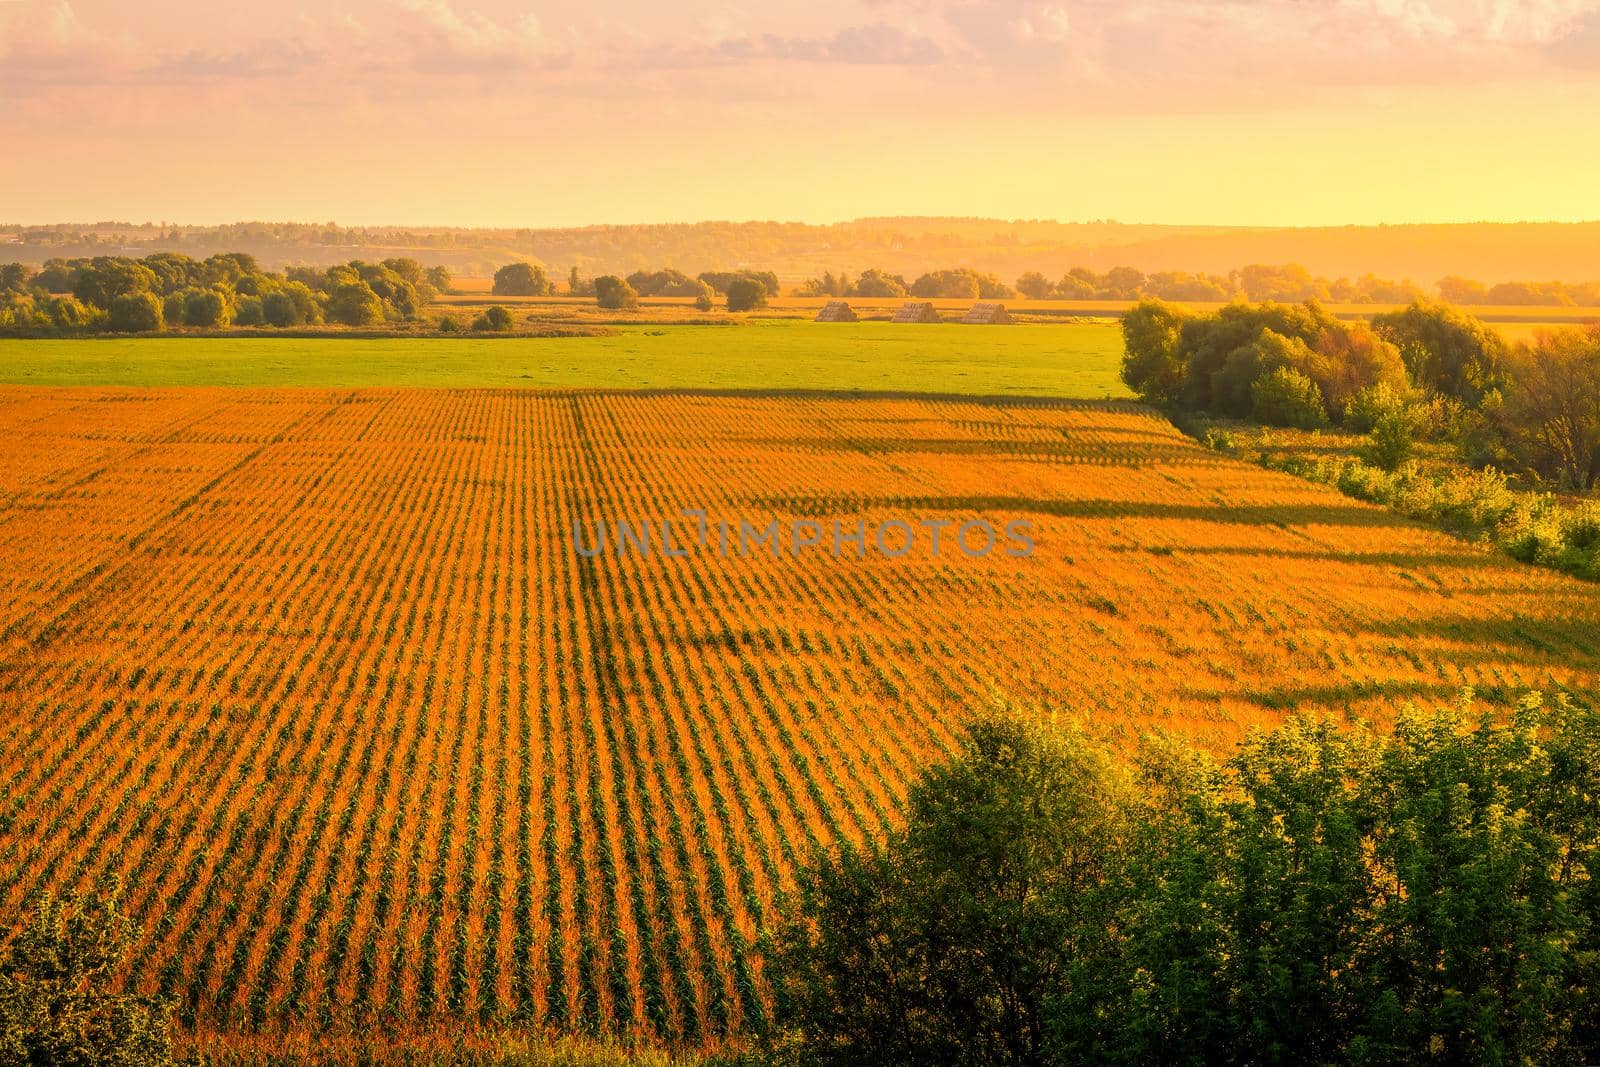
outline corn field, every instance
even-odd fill
[[[190,1031],[241,1036],[518,1027],[700,1046],[763,1027],[773,1007],[757,944],[798,862],[833,841],[864,838],[895,822],[911,777],[954,745],[964,711],[996,701],[1081,716],[1112,732],[1164,728],[1220,746],[1297,708],[1384,717],[1406,701],[1451,702],[1467,686],[1491,703],[1600,678],[1600,597],[1580,582],[1523,566],[1319,487],[1201,450],[1149,411],[1114,403],[619,392],[0,389],[0,916],[18,916],[33,897],[121,873],[144,934],[118,981],[171,996]],[[688,513],[750,524],[1028,521],[1032,555],[770,549],[723,552],[697,543]],[[573,525],[672,520],[686,554],[575,550]]]

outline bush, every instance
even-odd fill
[[[66,332],[83,330],[93,326],[99,317],[95,310],[70,296],[64,296],[50,300],[49,311],[52,323],[57,329]]]
[[[169,1006],[157,998],[109,992],[110,982],[138,931],[120,911],[121,884],[110,880],[96,894],[72,896],[63,901],[47,896],[38,905],[30,922],[18,934],[0,968],[0,1064],[70,1064],[85,1067],[158,1067],[173,1062]]]
[[[514,320],[512,314],[504,306],[494,305],[485,310],[471,325],[474,332],[506,332],[512,330],[514,326]]]
[[[632,309],[638,306],[638,293],[623,279],[613,275],[596,277],[593,283],[597,300],[597,304],[600,308],[614,310]]]
[[[1286,367],[1279,367],[1256,380],[1251,389],[1254,416],[1256,420],[1269,425],[1303,429],[1315,429],[1328,425],[1320,391],[1311,380],[1299,372]]]
[[[439,333],[460,333],[462,328],[460,321],[453,316],[449,315],[445,315],[440,320],[438,326]]]
[[[753,278],[740,278],[731,282],[727,289],[726,307],[729,312],[742,312],[766,307],[768,302],[768,291],[763,283]]]
[[[117,297],[112,300],[108,316],[108,327],[115,332],[133,333],[161,331],[165,325],[163,302],[150,292],[137,292]]]
[[[1371,432],[1381,419],[1386,416],[1404,411],[1406,407],[1406,398],[1388,382],[1380,382],[1356,392],[1346,409],[1344,425],[1350,431],[1363,434]]]
[[[1361,452],[1364,459],[1386,471],[1395,471],[1412,456],[1414,449],[1414,421],[1407,411],[1402,409],[1384,415],[1378,420]]]
[[[697,293],[694,306],[701,312],[709,312],[714,308],[715,294],[711,286],[703,281],[698,281],[699,289]]]

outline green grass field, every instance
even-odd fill
[[[998,327],[952,325],[832,324],[759,319],[740,326],[673,326],[621,327],[615,336],[548,338],[197,338],[0,340],[0,384],[157,386],[350,387],[384,386],[895,391],[1100,398],[1129,396],[1119,378],[1122,338],[1115,325],[1081,323]]]

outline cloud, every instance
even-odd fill
[[[1566,67],[1578,70],[1600,72],[1600,11],[1593,11],[1568,26],[1566,32],[1550,41],[1546,48],[1547,54],[1556,62]]]
[[[787,60],[854,65],[926,65],[940,62],[945,56],[944,50],[934,41],[923,35],[881,23],[844,28],[827,37],[786,37],[769,34],[723,39],[703,53],[693,49],[677,52],[679,59],[691,63],[697,58],[714,58],[721,61]]]

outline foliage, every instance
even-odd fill
[[[146,290],[115,297],[111,302],[108,310],[107,325],[111,331],[129,333],[152,332],[163,330],[165,323],[163,302],[154,294]]]
[[[384,317],[384,304],[376,292],[364,281],[355,278],[338,283],[329,293],[326,314],[330,321],[349,326],[366,326],[382,322]]]
[[[111,880],[93,894],[68,896],[64,901],[48,895],[39,902],[29,923],[16,935],[0,968],[0,1067],[58,1063],[64,1067],[152,1067],[172,1062],[168,1006],[158,999],[132,994],[118,994],[109,989],[114,973],[139,931],[121,912],[121,884]]]
[[[554,295],[556,289],[541,266],[525,262],[518,262],[501,267],[494,276],[492,293],[498,296],[545,296]]]
[[[1385,413],[1376,422],[1362,451],[1363,459],[1386,471],[1395,471],[1414,454],[1415,446],[1415,421],[1406,410]]]
[[[1472,404],[1480,402],[1487,393],[1502,387],[1508,348],[1501,336],[1491,327],[1447,305],[1418,301],[1403,310],[1374,316],[1371,327],[1381,337],[1398,347],[1413,381],[1420,386]]]
[[[1600,1049],[1591,1008],[1600,971],[1600,892],[1590,870],[1600,844],[1600,714],[1569,700],[1527,697],[1508,718],[1474,710],[1468,696],[1455,708],[1404,711],[1391,734],[1307,715],[1251,736],[1223,766],[1162,737],[1146,738],[1131,774],[1102,741],[980,720],[960,755],[913,787],[905,829],[870,848],[824,855],[806,872],[796,909],[777,935],[774,966],[785,1000],[785,1048],[799,1062],[1355,1062],[1591,1062]]]
[[[982,716],[971,725],[960,758],[930,770],[908,797],[907,826],[878,845],[826,855],[802,877],[794,920],[775,935],[779,989],[807,1057],[830,1063],[1040,1063],[1046,1059],[1046,1004],[1072,966],[1080,939],[1099,917],[1085,892],[1103,880],[1126,835],[1124,787],[1109,756],[1071,729],[1039,731],[1008,715]]]
[[[1122,373],[1123,381],[1145,402],[1160,405],[1171,403],[1176,397],[1184,379],[1185,365],[1181,344],[1183,324],[1191,316],[1184,308],[1156,300],[1144,300],[1129,311],[1121,321],[1125,350]]]
[[[1583,330],[1542,334],[1532,347],[1517,352],[1504,405],[1498,420],[1512,453],[1524,466],[1562,485],[1582,491],[1594,490],[1600,483],[1600,323]]]
[[[1327,425],[1327,419],[1319,386],[1306,376],[1289,367],[1279,366],[1255,381],[1251,388],[1252,412],[1255,419],[1265,424],[1303,429],[1314,429]]]
[[[514,329],[514,320],[509,310],[499,305],[493,305],[488,308],[472,322],[472,328],[473,332],[506,332]]]
[[[632,309],[638,307],[639,295],[626,280],[613,275],[608,275],[595,278],[593,284],[597,299],[597,304],[600,308],[613,310]]]
[[[728,287],[726,297],[726,307],[729,312],[741,312],[766,307],[768,300],[768,291],[761,281],[753,278],[741,278],[733,281]]]

